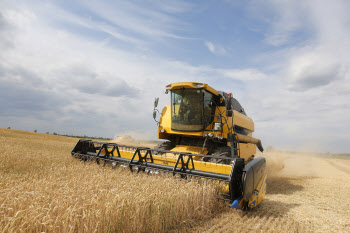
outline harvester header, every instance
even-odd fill
[[[266,164],[265,158],[255,158],[256,148],[263,152],[261,141],[253,137],[254,123],[237,100],[230,94],[216,90],[205,83],[191,82],[171,83],[165,87],[166,94],[170,93],[170,104],[165,106],[160,112],[157,108],[159,98],[155,100],[153,116],[158,126],[158,138],[164,140],[154,148],[136,147],[111,143],[107,143],[85,140],[80,140],[72,151],[72,155],[83,160],[94,160],[99,163],[100,161],[115,166],[119,164],[129,167],[131,171],[144,171],[150,173],[156,173],[169,172],[184,178],[196,177],[200,179],[216,180],[222,183],[218,197],[230,202],[231,207],[249,209],[258,205],[264,197],[266,192],[266,174],[265,170]],[[157,121],[157,113],[161,114]]]

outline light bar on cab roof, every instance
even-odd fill
[[[203,87],[204,86],[203,83],[193,83],[193,86],[196,87]]]

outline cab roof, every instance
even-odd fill
[[[166,86],[166,90],[175,90],[183,88],[198,89],[204,89],[208,91],[217,96],[219,95],[219,92],[213,88],[208,85],[208,84],[196,82],[180,82],[176,83],[173,83]]]

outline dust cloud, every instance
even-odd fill
[[[115,136],[113,140],[110,141],[113,143],[114,143],[131,146],[145,147],[154,148],[159,142],[160,141],[150,140],[144,140],[136,139],[133,137],[129,135],[124,135],[120,136]]]
[[[271,177],[281,176],[298,177],[302,176],[313,177],[334,177],[341,176],[344,172],[349,174],[350,168],[346,165],[350,165],[350,155],[344,155],[342,156],[330,154],[322,154],[307,152],[290,152],[279,150],[274,149],[270,149],[263,153],[259,153],[257,157],[265,157],[267,161],[267,174]]]

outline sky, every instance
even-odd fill
[[[318,1],[314,0],[302,1],[229,1],[160,1],[155,0],[137,1],[58,1],[53,0],[39,1],[13,1],[1,0],[0,5],[0,127],[52,133],[109,137],[129,135],[139,139],[157,139],[157,126],[152,116],[154,97],[160,97],[159,109],[170,102],[170,96],[165,94],[165,86],[171,83],[185,81],[204,82],[218,90],[232,93],[255,123],[254,136],[262,140],[264,147],[271,146],[286,150],[340,153],[350,153],[350,13],[350,1]]]

